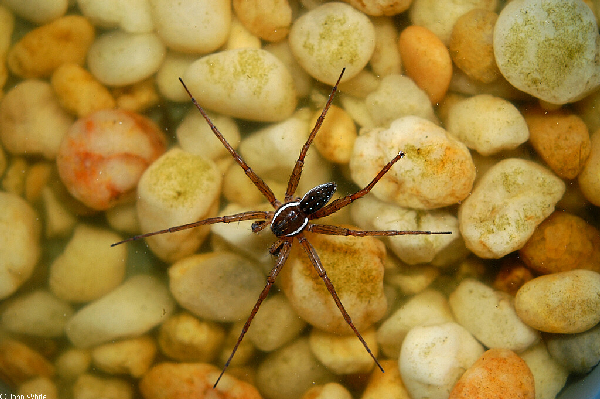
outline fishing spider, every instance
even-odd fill
[[[387,163],[368,185],[356,192],[328,203],[336,190],[336,184],[332,182],[322,184],[310,190],[301,198],[294,196],[302,173],[305,157],[310,146],[319,129],[332,102],[345,70],[344,68],[331,92],[328,100],[300,153],[290,176],[283,203],[277,199],[271,189],[250,167],[227,141],[192,95],[181,78],[179,79],[187,93],[214,133],[249,178],[274,208],[274,211],[251,211],[230,215],[209,218],[195,222],[135,236],[111,245],[113,246],[134,240],[160,234],[170,233],[203,225],[238,222],[248,220],[258,220],[251,225],[252,232],[256,233],[262,231],[266,226],[270,227],[277,240],[268,251],[278,259],[267,278],[267,282],[243,328],[239,337],[214,386],[216,387],[230,363],[260,306],[268,293],[289,255],[294,239],[297,239],[329,291],[344,318],[381,371],[384,370],[353,323],[337,294],[314,248],[304,235],[304,231],[321,234],[363,237],[368,236],[384,236],[429,234],[452,234],[449,232],[382,230],[375,231],[355,230],[333,225],[313,224],[312,220],[322,218],[332,214],[368,193],[396,162],[406,155],[401,151]]]

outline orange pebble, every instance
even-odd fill
[[[432,32],[424,27],[414,25],[405,29],[401,34],[398,41],[398,46],[404,68],[407,75],[414,80],[417,85],[427,93],[432,103],[435,104],[442,100],[448,89],[452,75],[452,63],[449,51],[440,39]]]

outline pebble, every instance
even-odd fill
[[[563,104],[578,100],[597,88],[600,83],[600,67],[595,63],[600,51],[595,44],[599,39],[598,28],[594,14],[584,2],[573,0],[539,0],[531,1],[519,0],[506,5],[501,11],[494,29],[494,51],[497,64],[502,74],[514,87],[546,102],[554,104]]]
[[[226,43],[222,49],[227,50],[247,48],[253,48],[257,49],[262,48],[262,44],[261,39],[250,32],[240,21],[235,15],[232,19],[231,24],[230,32]]]
[[[336,290],[340,299],[357,329],[363,331],[383,317],[387,308],[387,301],[383,292],[383,281],[385,249],[384,244],[372,237],[354,237],[330,236],[304,233],[317,252],[323,266]],[[295,245],[289,258],[279,277],[279,283],[295,311],[310,324],[324,331],[337,334],[350,334],[351,330],[342,316],[324,283],[300,246]]]
[[[105,210],[121,202],[129,202],[134,198],[136,186],[146,168],[165,151],[166,143],[165,137],[155,124],[148,118],[128,111],[115,109],[111,110],[101,110],[78,120],[71,126],[60,145],[57,158],[58,171],[62,181],[71,195],[92,209]]]
[[[325,332],[315,328],[311,330],[309,337],[309,343],[313,354],[327,369],[337,375],[360,374],[368,373],[375,367],[375,363],[362,344],[355,335],[339,335]],[[361,332],[362,337],[366,342],[375,357],[377,357],[378,349],[375,329],[368,329]]]
[[[94,25],[106,28],[119,28],[126,32],[135,33],[144,33],[153,31],[154,27],[150,7],[150,3],[146,0],[131,0],[126,2],[122,2],[113,0],[76,0],[77,5],[82,14],[92,21]]]
[[[483,283],[470,279],[466,279],[449,295],[449,303],[457,322],[466,329],[485,346],[489,348],[504,348],[519,352],[523,351],[539,340],[539,333],[522,322],[516,314],[514,306],[514,298],[506,292],[496,291]]]
[[[348,80],[355,76],[365,67],[374,51],[375,41],[375,31],[372,23],[366,15],[347,4],[339,2],[334,2],[321,5],[309,11],[294,21],[288,37],[291,49],[298,63],[314,78],[333,87],[339,76],[342,68],[346,68],[343,80]]]
[[[590,155],[578,177],[578,181],[580,189],[586,199],[596,206],[600,206],[600,130],[591,135],[591,146]]]
[[[170,358],[183,362],[211,362],[215,360],[222,346],[225,336],[224,328],[220,325],[215,323],[199,320],[187,312],[182,312],[174,315],[164,322],[160,327],[158,338],[158,344],[161,352]]]
[[[307,391],[302,395],[301,399],[353,399],[351,394],[343,385],[336,383],[333,382],[321,385],[317,385]]]
[[[292,76],[283,63],[269,52],[261,49],[238,49],[219,52],[201,58],[190,65],[183,76],[183,80],[200,105],[210,110],[237,118],[266,122],[283,120],[291,116],[296,107],[297,101]]]
[[[600,274],[589,270],[574,270],[561,272],[535,278],[522,286],[517,293],[515,300],[515,307],[518,315],[527,325],[544,332],[570,334],[583,332],[591,328],[600,322]]]
[[[476,397],[483,399],[493,399],[501,397],[508,399],[536,399],[534,377],[524,360],[510,350],[506,349],[495,348],[487,351],[466,371],[457,383],[450,394],[449,399],[468,399]]]
[[[401,13],[405,11],[410,7],[412,0],[365,0],[344,0],[355,8],[370,16],[393,16]]]
[[[498,79],[501,75],[495,61],[493,49],[493,31],[498,15],[491,10],[481,9],[473,9],[458,18],[452,30],[449,43],[450,54],[454,63],[469,77],[483,83],[491,83]]]
[[[3,337],[0,341],[0,372],[3,382],[11,386],[18,386],[30,379],[37,377],[46,377],[51,378],[55,373],[55,368],[42,354],[17,340]]]
[[[530,142],[538,154],[551,169],[560,177],[564,179],[574,179],[582,170],[590,153],[591,146],[589,132],[583,120],[576,115],[562,110],[556,111],[546,111],[538,108],[524,111],[524,115],[530,134]]]
[[[382,373],[377,369],[372,372],[368,382],[360,399],[411,399],[411,398],[402,380],[399,369],[398,361],[394,360],[381,360],[380,362],[386,373]]]
[[[357,135],[356,128],[354,122],[348,113],[342,108],[332,105],[328,110],[327,115],[314,140],[314,146],[325,159],[333,163],[345,164],[349,162]],[[319,110],[313,117],[311,124],[313,127],[321,113]]]
[[[194,54],[182,54],[170,51],[166,55],[161,65],[154,78],[159,94],[170,101],[179,102],[189,102],[190,98],[184,89],[179,79],[191,64],[199,58]]]
[[[70,348],[67,349],[58,356],[55,361],[56,373],[62,380],[69,381],[75,380],[89,369],[92,359],[90,350],[84,349]]]
[[[16,194],[0,192],[0,236],[0,299],[6,298],[16,291],[32,274],[40,256],[40,235],[41,225],[38,214],[28,203]]]
[[[157,346],[154,339],[148,336],[141,336],[141,337],[103,344],[93,348],[91,354],[93,363],[96,368],[104,373],[113,374],[124,374],[135,378],[139,378],[145,374],[153,363],[155,357]]]
[[[24,2],[19,0],[4,0],[2,4],[20,17],[35,24],[40,25],[48,23],[58,18],[63,16],[66,12],[69,5],[69,0],[44,0]]]
[[[432,104],[437,104],[443,99],[449,87],[452,76],[452,61],[447,47],[438,37],[435,33],[425,27],[414,25],[403,30],[400,35],[398,41],[398,47],[406,75],[415,81],[414,82],[427,93]]]
[[[299,399],[309,389],[315,385],[328,383],[333,381],[334,377],[314,356],[311,351],[308,339],[302,338],[268,355],[258,367],[256,377],[256,385],[264,397],[271,399]]]
[[[529,268],[540,274],[547,274],[578,269],[585,269],[600,272],[600,231],[579,217],[565,212],[555,212],[538,226],[531,237],[519,251],[519,255]]]
[[[231,5],[229,0],[184,0],[174,3],[168,0],[149,0],[156,31],[163,43],[172,50],[188,53],[206,54],[215,51],[225,43],[230,29],[231,13]]]
[[[374,124],[379,127],[387,127],[395,120],[405,116],[412,115],[437,123],[437,120],[427,93],[417,86],[413,80],[406,76],[398,74],[391,74],[383,78],[378,88],[365,98],[365,103]]]
[[[530,136],[527,123],[517,108],[505,99],[485,94],[481,94],[457,102],[449,107],[447,119],[445,126],[448,131],[467,146],[485,156],[493,155],[501,151],[514,149],[528,140]]]
[[[484,351],[482,346],[468,331],[458,324],[452,322],[436,325],[415,327],[409,331],[402,345],[399,360],[399,367],[402,379],[412,399],[447,399],[450,392],[463,373],[465,369],[471,367]]]
[[[78,377],[78,378],[73,386],[73,399],[101,398],[122,399],[129,399],[133,398],[133,391],[130,382],[117,378],[109,378],[99,377],[89,374],[85,374]]]
[[[257,299],[265,284],[265,277],[257,265],[250,260],[232,253],[224,252],[213,252],[202,254],[192,255],[173,264],[169,269],[170,291],[181,307],[188,310],[193,314],[204,319],[226,322],[245,320],[249,315]]]
[[[266,1],[254,0],[250,1],[244,0],[233,0],[233,9],[240,22],[253,34],[264,40],[271,42],[276,42],[285,39],[289,32],[289,28],[292,21],[292,9],[287,0],[272,0]]]
[[[565,191],[565,183],[547,169],[531,161],[514,158],[509,158],[499,162],[490,168],[479,180],[470,196],[460,205],[458,214],[460,230],[468,248],[480,258],[499,258],[521,248],[531,236],[538,225],[553,212],[556,204],[562,197]]]
[[[558,361],[550,355],[544,343],[542,341],[519,355],[526,363],[534,377],[535,389],[535,397],[538,399],[554,399],[564,386],[567,380],[569,373],[567,369]]]
[[[66,302],[56,297],[46,290],[37,290],[27,294],[21,295],[15,298],[10,302],[6,303],[1,315],[2,323],[2,327],[7,331],[18,334],[24,334],[37,337],[60,337],[64,335],[64,329],[67,322],[74,313],[70,305]]]
[[[166,49],[160,38],[154,33],[130,33],[122,31],[109,31],[99,36],[89,48],[87,61],[89,70],[94,77],[103,84],[109,86],[125,86],[139,82],[149,77],[158,71],[166,53]]]
[[[161,100],[155,86],[155,82],[153,78],[149,78],[126,87],[115,87],[112,92],[118,108],[134,112],[142,112],[158,104]]]
[[[569,371],[564,371],[565,375],[569,372],[581,375],[586,374],[592,370],[600,361],[600,324],[584,332],[576,334],[549,334],[545,336],[548,350],[554,361]]]
[[[0,138],[6,151],[15,154],[42,155],[46,159],[54,159],[58,152],[61,141],[73,122],[73,118],[68,113],[62,109],[56,96],[53,92],[51,85],[45,82],[37,80],[24,80],[7,92],[0,103]]]
[[[398,289],[403,295],[416,295],[429,287],[440,275],[440,269],[436,267],[427,265],[422,265],[408,266],[399,261],[395,263],[389,256],[386,262],[386,283],[393,287]],[[392,267],[389,266],[391,262]]]
[[[82,308],[71,318],[66,327],[67,335],[73,344],[79,348],[87,348],[121,338],[138,336],[144,334],[169,317],[174,307],[174,303],[165,286],[156,278],[146,275],[139,275],[130,278],[117,288],[106,295]]]
[[[376,76],[383,77],[394,74],[401,74],[401,61],[399,52],[397,46],[398,31],[392,18],[388,17],[372,18],[375,31],[375,37],[376,41],[374,51],[369,62],[371,69]]]
[[[505,292],[513,296],[515,296],[519,288],[524,284],[534,278],[533,274],[529,268],[525,266],[525,264],[519,261],[511,259],[504,263],[494,279],[493,286],[494,289]]]
[[[377,340],[384,354],[391,358],[396,358],[399,356],[401,347],[407,333],[413,328],[419,326],[441,324],[454,321],[453,315],[447,300],[441,293],[433,289],[427,289],[412,297],[382,323],[377,332]]]
[[[144,375],[139,384],[139,388],[144,399],[194,398],[207,398],[212,397],[226,399],[262,399],[255,387],[248,383],[239,380],[225,373],[217,386],[213,390],[213,385],[221,371],[213,365],[201,363],[184,363],[180,364],[170,363],[161,363],[151,368],[149,372]]]
[[[43,392],[44,399],[58,399],[58,390],[56,384],[50,379],[46,377],[38,377],[27,381],[20,385],[17,392],[16,397],[35,398],[35,395],[40,395],[40,392]]]
[[[432,209],[447,206],[462,201],[470,194],[476,174],[475,167],[467,147],[452,136],[445,130],[429,121],[415,116],[407,116],[392,122],[389,129],[365,129],[355,142],[354,152],[349,165],[352,178],[358,186],[364,187],[377,175],[384,165],[401,151],[406,154],[377,184],[371,192],[379,199],[415,209]]]

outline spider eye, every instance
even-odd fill
[[[300,201],[299,206],[302,212],[307,215],[311,214],[315,212],[320,209],[327,204],[335,192],[336,190],[336,184],[332,182],[328,182],[315,187],[307,192]]]

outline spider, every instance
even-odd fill
[[[134,236],[111,245],[115,246],[127,242],[159,234],[170,233],[199,226],[220,223],[229,223],[250,220],[257,220],[251,225],[252,232],[258,233],[269,225],[277,240],[268,251],[277,258],[274,266],[268,276],[266,284],[251,312],[231,353],[213,387],[216,387],[234,356],[261,304],[267,296],[276,278],[289,256],[293,242],[297,240],[306,253],[321,279],[322,279],[345,320],[379,368],[383,372],[385,371],[353,323],[350,316],[345,309],[314,248],[304,235],[304,231],[321,234],[363,237],[368,236],[385,236],[429,234],[452,234],[449,232],[382,230],[356,230],[333,225],[315,224],[311,222],[332,214],[367,194],[395,163],[406,155],[401,151],[384,166],[368,185],[354,193],[329,202],[336,190],[336,184],[332,182],[325,183],[312,188],[301,198],[294,196],[302,173],[305,157],[329,109],[345,70],[345,67],[340,74],[318,119],[299,155],[289,179],[283,203],[277,199],[270,188],[250,167],[227,141],[192,95],[181,78],[179,80],[190,97],[192,102],[202,115],[214,133],[248,177],[274,208],[274,211],[251,211],[230,215],[209,218],[194,222],[157,231]]]

